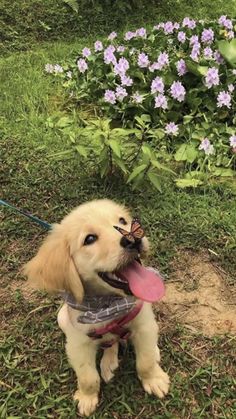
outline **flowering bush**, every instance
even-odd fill
[[[126,32],[122,38],[113,31],[105,41],[97,40],[92,48],[84,47],[75,63],[66,64],[63,69],[58,65],[47,64],[45,70],[63,78],[65,87],[74,103],[85,103],[94,104],[98,109],[99,114],[104,120],[82,123],[83,134],[74,142],[85,148],[89,146],[89,138],[97,138],[93,145],[95,154],[100,160],[101,174],[106,175],[117,165],[136,186],[146,178],[159,189],[162,173],[173,169],[180,174],[176,180],[178,186],[198,186],[211,176],[233,176],[236,162],[236,92],[236,43],[234,22],[222,15],[217,22],[197,22],[187,17],[180,23],[172,22],[158,23],[150,32],[144,28]]]

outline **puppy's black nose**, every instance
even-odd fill
[[[141,240],[135,240],[135,242],[133,242],[129,241],[126,237],[123,236],[120,241],[121,246],[128,250],[138,250],[139,252],[141,245]]]

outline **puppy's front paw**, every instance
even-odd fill
[[[168,392],[170,383],[169,376],[164,372],[160,366],[156,366],[154,373],[150,375],[150,377],[141,379],[144,390],[149,394],[153,394],[160,398],[163,398]]]
[[[113,378],[114,374],[113,372],[117,369],[119,365],[118,356],[118,346],[116,349],[115,345],[113,349],[113,347],[105,350],[100,364],[101,371],[101,375],[105,382],[107,383]]]
[[[77,390],[74,395],[74,397],[73,397],[75,401],[78,401],[78,407],[79,413],[83,416],[90,416],[95,410],[98,403],[98,395],[94,394],[95,395],[87,395]]]

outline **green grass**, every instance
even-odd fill
[[[66,111],[62,88],[43,73],[43,68],[46,62],[62,62],[64,58],[76,53],[80,43],[55,42],[45,44],[25,53],[16,53],[4,60],[0,60],[1,93],[5,96],[1,108],[1,164],[2,198],[37,215],[49,222],[57,222],[75,206],[87,200],[105,196],[123,202],[140,213],[153,246],[150,263],[160,265],[168,280],[169,264],[178,250],[207,251],[212,259],[230,274],[231,282],[236,272],[236,196],[235,187],[221,184],[189,192],[176,189],[168,180],[164,186],[162,194],[151,189],[133,192],[116,176],[104,182],[100,180],[95,172],[83,171],[76,160],[55,161],[48,156],[65,148],[60,135],[49,129],[45,123],[48,117]],[[1,243],[3,268],[1,311],[2,357],[0,418],[76,418],[76,411],[71,398],[75,385],[75,377],[68,365],[64,351],[64,340],[56,324],[56,312],[60,302],[41,295],[35,298],[25,299],[20,290],[23,282],[19,274],[20,266],[34,254],[45,234],[42,229],[5,208],[2,212],[2,223],[3,239]],[[169,372],[172,379],[171,393],[163,402],[144,394],[135,373],[133,352],[128,347],[121,362],[122,367],[111,384],[102,386],[101,403],[94,418],[114,418],[121,419],[141,417],[154,418],[235,418],[233,355],[236,341],[230,337],[207,339],[201,336],[194,336],[177,325],[174,329],[165,331],[161,338],[161,345],[164,366]]]
[[[98,36],[107,35],[112,31],[129,29],[140,27],[147,24],[153,25],[161,21],[169,20],[180,21],[186,16],[202,19],[213,19],[218,17],[223,14],[233,17],[236,16],[235,0],[214,0],[214,8],[210,1],[200,0],[135,0],[127,2],[126,0],[78,0],[78,13],[73,12],[71,8],[62,0],[57,1],[51,0],[13,0],[10,2],[7,0],[0,0],[0,51],[7,52],[14,50],[27,50],[31,49],[32,45],[47,40],[81,38],[89,35]],[[129,5],[133,5],[131,9]]]

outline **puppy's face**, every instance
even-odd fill
[[[114,226],[130,231],[132,218],[127,209],[109,200],[98,200],[81,205],[70,213],[60,224],[56,225],[34,259],[26,265],[25,272],[29,279],[41,287],[43,282],[43,288],[54,291],[65,289],[72,291],[79,301],[82,297],[84,287],[88,293],[104,292],[118,292],[122,290],[128,291],[127,282],[122,280],[117,274],[124,267],[128,265],[148,250],[148,242],[146,237],[134,244],[129,243]]]

